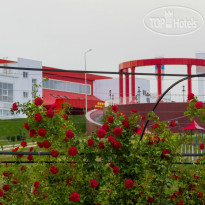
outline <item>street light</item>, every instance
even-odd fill
[[[86,113],[87,115],[87,84],[86,73],[85,71],[85,101]],[[90,49],[85,52],[84,53],[85,69],[86,72],[86,55],[86,54],[91,51],[93,50],[91,49]]]
[[[139,99],[138,100],[140,104],[140,94],[141,90],[140,92],[140,86],[138,86],[138,97]]]
[[[183,102],[185,102],[184,95],[185,90],[185,86],[183,84],[182,88],[183,87],[182,91],[183,93]]]

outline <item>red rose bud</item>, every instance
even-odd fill
[[[194,99],[194,94],[193,93],[189,93],[187,97],[188,102],[189,101],[193,99]]]
[[[171,127],[175,127],[175,121],[171,121],[170,124]]]
[[[43,143],[37,142],[37,144],[39,148],[43,148]]]
[[[39,186],[39,181],[35,181],[37,182],[34,182],[34,187],[37,189]]]
[[[45,137],[45,136],[47,132],[44,128],[39,128],[38,133],[39,136],[44,137]]]
[[[119,168],[116,166],[113,167],[113,172],[114,174],[118,174],[119,172]]]
[[[2,190],[0,190],[0,197],[4,197],[4,194]]]
[[[157,123],[155,123],[152,128],[155,129],[159,127],[159,124]]]
[[[39,195],[39,193],[38,189],[34,189],[33,192],[34,195]]]
[[[72,178],[67,178],[67,185],[70,185],[71,181],[72,183]]]
[[[198,196],[201,198],[205,197],[204,196],[202,192],[198,192]]]
[[[97,136],[100,138],[104,138],[106,134],[106,131],[103,129],[101,128],[97,130]]]
[[[70,201],[75,203],[79,201],[80,199],[80,195],[76,192],[75,192],[71,194],[70,197]]]
[[[90,179],[90,184],[92,189],[96,188],[98,185],[98,181],[94,179],[92,179],[91,181]]]
[[[200,149],[203,150],[204,148],[204,143],[201,143],[200,145]]]
[[[195,107],[198,109],[201,109],[203,107],[203,103],[200,101],[199,101],[195,103]]]
[[[58,172],[58,168],[54,166],[50,167],[50,172],[53,174],[57,174]]]
[[[42,99],[38,97],[39,98],[35,98],[34,101],[35,105],[38,105],[36,106],[41,105],[43,104],[43,100]]]
[[[150,204],[154,203],[155,199],[154,197],[149,197],[147,202]]]
[[[108,118],[108,122],[111,123],[115,120],[114,119],[113,116],[109,116]]]
[[[30,147],[29,152],[30,152],[35,148],[32,147]]]
[[[134,185],[134,181],[133,183],[132,179],[128,179],[128,180],[124,182],[125,188],[128,189],[132,188]]]
[[[51,109],[50,109],[46,112],[46,116],[49,118],[53,118],[54,114],[53,110]]]
[[[117,112],[118,110],[118,109],[116,105],[112,105],[112,111]]]
[[[33,156],[32,155],[28,155],[27,158],[30,162],[31,161],[33,160]]]
[[[17,102],[13,103],[12,107],[13,111],[17,111],[18,109],[17,103],[15,103]]]
[[[22,147],[26,147],[27,146],[27,142],[26,141],[22,141],[21,144]]]
[[[14,178],[12,181],[13,184],[18,184],[19,182],[18,178]]]
[[[28,124],[28,122],[25,122],[24,125],[25,129],[27,130],[31,129],[30,128]]]

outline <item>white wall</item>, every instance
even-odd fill
[[[119,99],[119,78],[114,78],[114,79],[96,80],[93,85],[94,86],[93,91],[94,96],[95,96],[101,100],[105,101],[110,99],[109,92],[110,89],[113,95],[114,94],[115,103],[118,103]],[[139,94],[138,93],[138,85],[140,88],[140,102],[146,102],[146,96],[143,95],[143,90],[146,90],[146,92],[150,93],[150,81],[145,79],[137,78],[135,78],[135,95]],[[123,92],[124,92],[123,96],[125,97],[125,79],[124,77],[123,88]],[[131,78],[130,80],[130,102],[131,100]]]
[[[8,102],[1,102],[0,100],[0,110],[9,110],[12,106],[13,102],[18,102],[23,103],[29,101],[27,100],[32,100],[32,93],[31,95],[32,89],[32,79],[37,79],[37,84],[38,84],[43,81],[42,80],[42,71],[35,71],[27,70],[29,71],[23,70],[7,70],[7,73],[3,72],[3,69],[0,69],[0,82],[5,83],[9,83],[13,84],[13,101],[12,103]],[[17,63],[6,64],[8,65],[6,66],[16,67],[20,67],[37,68],[42,69],[42,62],[38,61],[31,60],[27,59],[19,58],[18,59]],[[15,118],[22,117],[26,117],[25,115],[19,114],[21,115],[9,116],[0,116],[0,119]],[[23,78],[23,72],[28,72],[28,78]],[[23,97],[23,91],[28,92],[28,96],[27,98]],[[39,93],[38,91],[37,95],[42,96],[42,88],[39,88]]]

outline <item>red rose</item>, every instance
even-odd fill
[[[121,143],[119,141],[115,141],[113,144],[113,148],[116,149],[120,149],[121,147]]]
[[[74,137],[74,134],[72,130],[67,130],[65,136],[66,134],[66,137],[70,139]]]
[[[102,129],[103,129],[107,132],[108,132],[110,127],[109,126],[109,125],[105,123],[105,124],[102,125]]]
[[[30,152],[35,148],[32,147],[30,147],[29,152]]]
[[[112,109],[115,113],[116,111],[117,113],[118,109],[116,105],[112,105]]]
[[[136,109],[132,109],[132,113],[137,113],[137,110]]]
[[[35,181],[37,182],[34,182],[34,187],[37,189],[39,186],[39,181]]]
[[[165,142],[165,139],[163,137],[162,142]]]
[[[37,142],[37,144],[39,148],[43,148],[43,143]]]
[[[142,120],[146,119],[145,118],[145,116],[142,116]]]
[[[133,187],[134,185],[134,181],[133,183],[132,179],[129,179],[125,181],[124,184],[127,189],[129,189]]]
[[[115,137],[111,136],[110,137],[109,135],[108,140],[112,145],[115,141],[116,143],[116,141]]]
[[[151,204],[155,201],[155,198],[153,197],[149,197],[148,199],[148,203]]]
[[[77,147],[71,146],[68,151],[68,153],[70,156],[74,156],[77,155],[78,152],[76,148]]]
[[[67,185],[68,185],[72,182],[72,178],[67,178]]]
[[[20,158],[24,156],[22,155],[16,155]],[[21,152],[23,151],[19,151],[19,153]]]
[[[195,107],[198,109],[201,109],[203,107],[203,103],[200,101],[199,101],[195,103]]]
[[[57,106],[56,102],[55,104],[54,102],[52,105],[51,103],[50,109],[55,109]]]
[[[183,201],[179,200],[181,201],[177,201],[177,205],[183,205]]]
[[[48,109],[50,110],[47,110],[46,115],[48,118],[53,118],[54,114],[53,110],[52,109]]]
[[[161,156],[166,158],[170,156],[167,156],[171,153],[170,150],[166,149],[164,149],[161,154]]]
[[[18,178],[14,178],[12,181],[13,185],[14,184],[20,183],[19,182]]]
[[[27,146],[27,142],[26,141],[22,141],[21,144],[22,147],[26,147]]]
[[[159,124],[157,123],[155,123],[152,128],[155,129],[159,127]]]
[[[156,139],[155,142],[158,143],[160,142],[160,137],[156,136],[154,138]]]
[[[200,145],[200,149],[203,150],[204,148],[204,143],[201,143]]]
[[[30,128],[28,124],[28,122],[25,122],[24,125],[25,129],[27,130],[31,129]]]
[[[193,99],[194,99],[194,94],[193,93],[189,93],[187,97],[188,102],[189,101]]]
[[[148,167],[153,168],[153,166],[151,165]]]
[[[102,129],[97,130],[97,136],[100,138],[104,138],[106,134],[106,131],[105,130],[101,128]]]
[[[104,143],[101,141],[99,143],[99,148],[101,149],[105,149]]]
[[[92,189],[96,188],[98,185],[98,181],[94,179],[92,179],[91,181],[90,179],[90,184]]]
[[[198,196],[201,198],[205,197],[204,196],[202,192],[198,192]]]
[[[42,115],[40,113],[36,113],[34,116],[35,121],[40,122],[42,121]]]
[[[33,192],[34,195],[39,195],[39,193],[38,189],[34,189]]]
[[[198,164],[200,162],[200,158],[199,157],[196,161]]]
[[[17,111],[18,109],[17,103],[15,103],[17,102],[13,103],[12,107],[13,111]]]
[[[51,146],[51,143],[47,140],[46,139],[43,143],[43,147],[47,149]]]
[[[114,174],[118,174],[119,172],[119,168],[116,166],[113,167],[113,172]]]
[[[76,192],[75,192],[71,194],[70,197],[70,201],[74,202],[75,203],[79,201],[80,199],[80,195]]]
[[[21,166],[20,171],[26,171],[26,166]]]
[[[35,105],[38,105],[36,106],[41,105],[43,104],[43,100],[42,99],[38,97],[39,98],[35,98],[34,101]]]
[[[194,174],[193,177],[198,180],[199,178],[200,177],[196,174]]]
[[[50,168],[50,172],[53,174],[57,174],[58,172],[58,168],[54,166],[51,166]]]
[[[35,129],[31,129],[33,130],[30,130],[29,136],[32,138],[33,137],[37,134],[36,133]]]
[[[114,119],[113,116],[109,116],[108,118],[108,122],[111,123],[115,120]]]
[[[123,120],[122,123],[125,128],[130,128],[129,119],[127,118]]]
[[[39,136],[44,137],[45,137],[45,136],[47,132],[44,128],[39,128],[38,133]]]
[[[4,195],[3,191],[1,189],[0,191],[0,197],[3,197]]]
[[[114,167],[113,163],[110,163],[109,165],[112,169]]]
[[[1,174],[3,174],[3,176],[8,177],[8,172],[5,171]]]
[[[32,155],[28,155],[27,158],[30,162],[31,161],[33,160],[33,156]]]
[[[114,129],[114,133],[116,136],[120,136],[122,133],[122,129],[119,127],[115,127]]]
[[[7,192],[9,189],[9,185],[3,185],[3,190]]]
[[[94,144],[94,140],[92,139],[88,139],[87,143],[89,145],[87,146],[92,146]]]
[[[57,150],[52,150],[51,152],[51,156],[55,158],[57,158],[59,153],[58,152]]]
[[[17,152],[19,148],[20,147],[15,147],[17,148],[14,148],[12,152]]]
[[[170,124],[171,127],[175,127],[175,121],[171,121]]]

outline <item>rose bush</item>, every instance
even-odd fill
[[[63,103],[61,111],[55,110],[56,105],[52,105],[48,110],[44,107],[44,103],[39,98],[33,103],[30,102],[22,104],[16,103],[13,107],[13,112],[22,112],[28,115],[27,122],[24,126],[32,140],[38,145],[29,150],[31,154],[20,158],[14,156],[17,161],[34,161],[34,164],[17,164],[1,165],[3,170],[1,178],[3,185],[0,191],[1,203],[8,204],[91,204],[95,205],[138,204],[204,204],[204,199],[205,187],[204,170],[203,165],[199,166],[174,164],[181,160],[180,153],[180,141],[172,131],[174,123],[160,122],[157,116],[149,112],[149,118],[152,122],[149,127],[149,131],[145,136],[142,141],[139,141],[140,136],[136,133],[143,127],[143,117],[135,109],[129,117],[124,114],[119,112],[117,106],[109,107],[103,118],[103,125],[90,136],[82,138],[74,125],[70,120],[68,113],[69,106]],[[190,106],[187,112],[192,116],[199,114],[203,117],[199,111],[203,109],[200,103],[196,106],[197,99],[190,97]],[[50,152],[51,156],[44,156],[32,155],[33,151],[40,151]],[[18,147],[13,150],[15,152],[22,152],[26,150],[26,143],[22,142],[23,147]],[[54,162],[45,163],[45,161],[56,161]],[[203,162],[202,157],[199,163]]]

